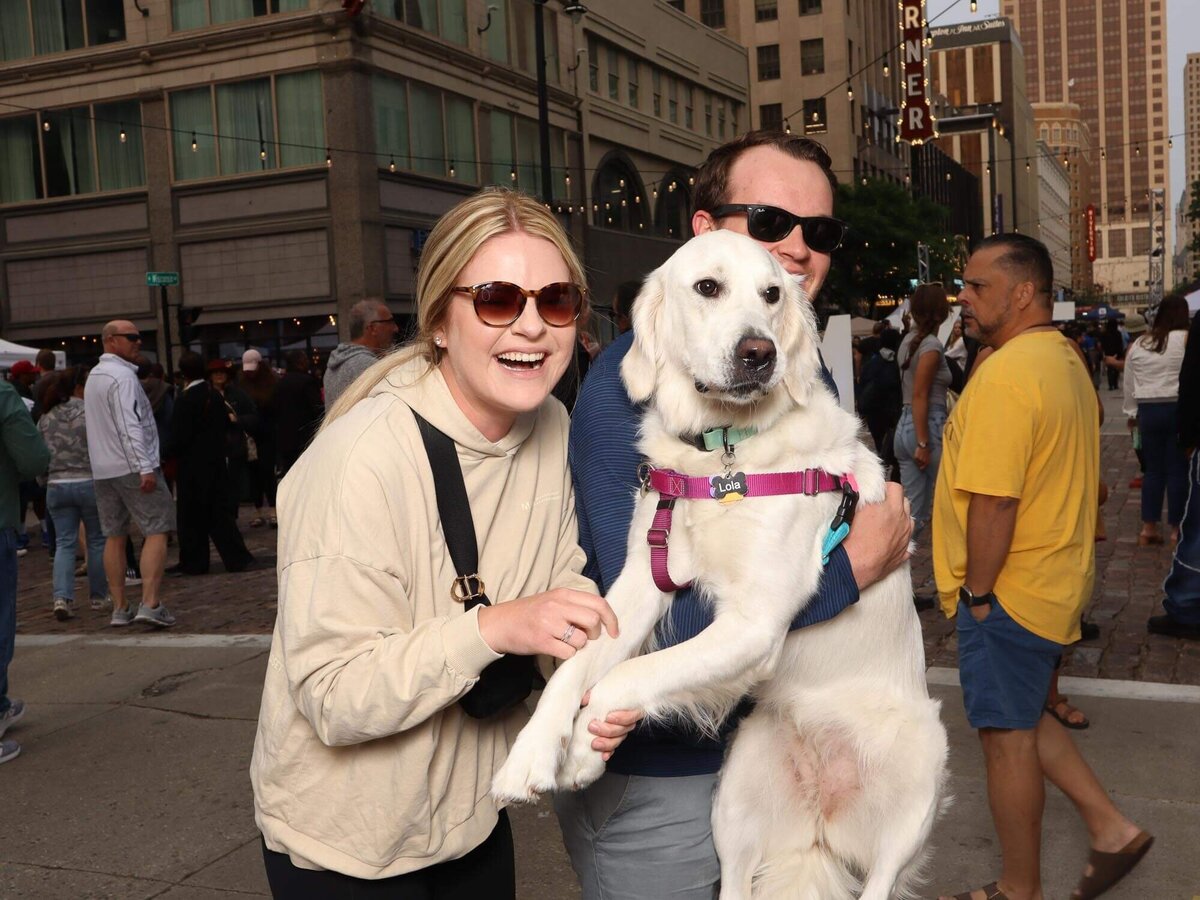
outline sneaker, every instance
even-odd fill
[[[140,622],[154,625],[158,627],[169,627],[174,625],[176,620],[162,604],[156,607],[148,607],[144,604],[140,604],[136,615],[132,621]]]
[[[28,549],[25,547],[18,547],[15,552],[15,555],[19,558],[26,556],[28,553]]]
[[[126,568],[125,581],[126,586],[134,586],[142,584],[142,579],[135,569],[131,568]]]
[[[25,713],[25,704],[23,700],[12,700],[8,709],[3,715],[0,715],[0,737],[12,726],[22,719]]]
[[[98,597],[97,595],[90,598],[90,608],[95,611],[102,611],[110,609],[113,605],[111,596]]]
[[[7,762],[15,758],[20,754],[21,750],[20,744],[13,740],[4,740],[0,742],[0,764]]]
[[[53,604],[53,613],[56,619],[60,621],[66,621],[74,616],[74,605],[72,601],[69,601],[64,598],[55,598]]]
[[[130,625],[135,620],[135,611],[130,605],[123,609],[114,609],[110,621],[110,627],[121,627]]]
[[[1150,617],[1147,623],[1147,629],[1151,633],[1175,637],[1194,639],[1200,639],[1200,625],[1190,624],[1179,621],[1167,613]]]

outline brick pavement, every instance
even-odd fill
[[[1103,512],[1109,539],[1097,544],[1096,591],[1087,616],[1100,627],[1100,639],[1072,646],[1064,662],[1064,675],[1200,685],[1200,643],[1147,634],[1144,623],[1149,616],[1160,612],[1161,584],[1171,561],[1167,547],[1138,547],[1139,493],[1127,487],[1136,470],[1136,460],[1119,411],[1117,395],[1104,393],[1109,422],[1102,433],[1102,471],[1111,493]],[[277,604],[274,568],[237,574],[224,574],[214,550],[213,574],[165,580],[164,600],[179,620],[172,633],[271,633]],[[35,537],[29,554],[19,562],[18,634],[73,634],[109,631],[108,615],[88,610],[86,579],[77,579],[77,617],[62,624],[51,615],[52,589],[48,556]],[[956,668],[956,641],[953,622],[934,609],[921,614],[928,664]],[[248,528],[252,512],[244,507],[239,520],[249,548],[259,559],[273,558],[276,532],[268,528]],[[930,557],[926,548],[913,561],[914,585],[926,590],[932,589]],[[139,598],[141,587],[132,587],[130,597]],[[175,562],[177,549],[172,547],[167,561]],[[130,632],[151,627],[134,625]]]

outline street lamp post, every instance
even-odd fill
[[[551,168],[550,141],[548,112],[547,67],[545,40],[544,8],[548,0],[533,0],[534,10],[535,51],[537,59],[537,89],[542,198],[544,203],[551,204],[553,196],[553,182]],[[587,10],[581,2],[565,2],[563,9],[573,23],[577,23]]]

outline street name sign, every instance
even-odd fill
[[[180,284],[180,277],[178,272],[146,272],[146,285],[152,287],[157,287],[174,286]]]

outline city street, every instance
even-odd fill
[[[168,632],[108,628],[108,616],[85,609],[64,624],[51,617],[49,559],[36,540],[20,566],[17,651],[10,673],[11,693],[28,703],[27,717],[8,734],[22,743],[23,755],[0,769],[6,813],[5,839],[0,847],[0,897],[224,898],[266,894],[247,772],[275,605],[274,571],[167,580],[164,597],[180,623]],[[1075,733],[1084,752],[1126,813],[1157,836],[1157,844],[1138,871],[1109,895],[1116,900],[1172,900],[1200,895],[1194,844],[1200,825],[1200,773],[1196,768],[1195,736],[1200,733],[1200,644],[1146,635],[1145,618],[1158,610],[1159,586],[1170,559],[1164,548],[1138,548],[1135,543],[1138,495],[1126,487],[1136,467],[1116,393],[1103,392],[1109,420],[1102,433],[1104,477],[1113,490],[1104,512],[1109,538],[1098,546],[1097,594],[1089,615],[1101,628],[1100,640],[1072,648],[1061,689],[1091,717],[1091,729]],[[980,885],[997,877],[998,853],[987,806],[979,747],[964,718],[957,683],[954,630],[937,611],[923,613],[931,690],[943,703],[943,717],[951,734],[951,806],[936,828],[926,897]],[[553,900],[578,897],[548,802],[514,811],[520,897]],[[1043,872],[1047,898],[1066,897],[1083,868],[1087,836],[1064,797],[1048,791]],[[274,531],[244,527],[250,516],[242,510],[243,529],[253,552],[265,560],[273,553]],[[913,578],[919,587],[930,571],[927,550],[916,559]]]

